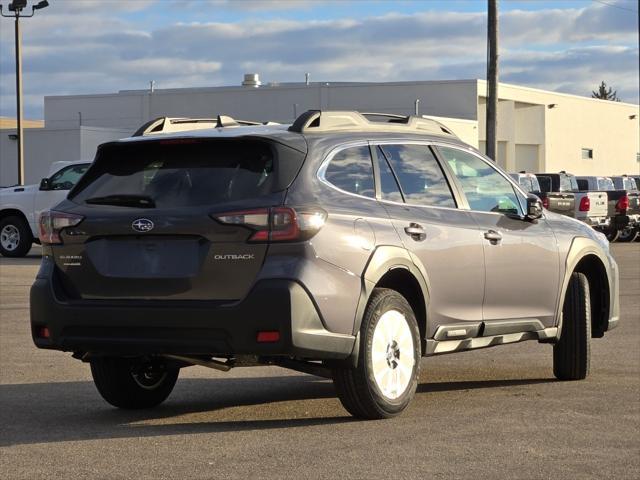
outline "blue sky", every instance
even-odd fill
[[[23,62],[26,117],[42,119],[44,95],[109,92],[146,88],[150,79],[156,81],[157,88],[238,85],[244,72],[259,72],[264,82],[302,81],[308,71],[316,81],[388,81],[479,78],[485,77],[486,0],[412,1],[317,0],[50,0],[50,7],[23,21]],[[638,103],[638,44],[637,1],[631,0],[500,1],[501,81],[588,96],[602,79],[613,86],[624,101]],[[13,26],[10,19],[0,20],[0,116],[15,116]],[[9,0],[0,0],[5,7]]]

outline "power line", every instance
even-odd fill
[[[637,13],[638,13],[638,10],[633,9],[624,7],[621,6],[608,3],[602,0],[591,0],[594,2],[613,8],[615,8],[632,12]]]

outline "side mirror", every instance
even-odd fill
[[[528,220],[533,220],[537,219],[541,217],[543,212],[543,206],[542,202],[538,196],[534,195],[529,195],[527,198],[527,212],[525,216]]]
[[[50,179],[48,178],[43,178],[40,183],[39,190],[44,191],[51,190],[51,186]]]

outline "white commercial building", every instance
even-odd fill
[[[300,113],[310,109],[354,110],[383,113],[428,115],[436,117],[467,142],[484,150],[486,82],[481,80],[455,80],[376,83],[294,83],[261,85],[254,81],[241,86],[122,91],[111,94],[60,96],[45,97],[45,127],[40,135],[50,132],[57,140],[35,143],[30,140],[31,132],[25,135],[27,180],[33,180],[44,172],[40,160],[72,160],[62,146],[72,140],[60,140],[64,132],[77,131],[74,154],[91,157],[98,143],[132,133],[145,122],[162,116],[210,118],[223,114],[246,120],[290,122]],[[498,163],[510,171],[554,171],[565,170],[584,175],[591,174],[613,175],[640,172],[640,114],[638,105],[606,101],[500,83],[498,118]],[[15,175],[14,162],[3,131],[0,147],[3,159],[0,177]]]

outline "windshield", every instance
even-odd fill
[[[162,141],[158,142],[138,142],[109,149],[102,153],[69,198],[77,203],[102,204],[126,206],[141,206],[162,208],[207,205],[263,196],[274,192],[277,184],[274,180],[274,153],[268,143],[256,141],[231,142]]]

